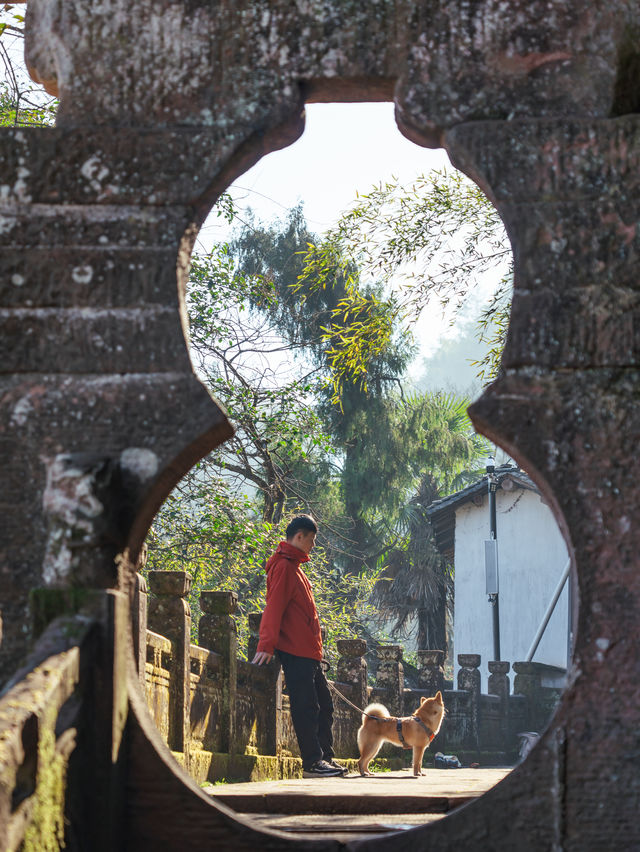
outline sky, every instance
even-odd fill
[[[239,203],[251,205],[260,216],[269,219],[281,214],[300,200],[304,200],[307,219],[313,230],[321,231],[333,224],[339,215],[355,198],[357,192],[365,192],[376,183],[394,177],[406,183],[432,168],[451,167],[445,151],[418,147],[401,135],[395,125],[392,103],[368,103],[364,104],[311,104],[306,107],[305,131],[297,142],[285,149],[271,153],[237,180],[230,192]]]

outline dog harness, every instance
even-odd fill
[[[415,721],[423,728],[429,739],[430,744],[435,736],[434,732],[430,730],[422,720],[414,714],[413,716],[402,718],[397,718],[396,723],[396,727],[397,733],[403,748],[408,749],[413,747],[408,745],[403,737],[402,726],[403,721],[408,721],[410,720]]]

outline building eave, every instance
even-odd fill
[[[476,501],[488,493],[488,475],[485,474],[475,482],[457,492],[439,500],[435,501],[426,508],[426,513],[430,520],[434,533],[436,545],[441,553],[450,561],[454,561],[455,541],[455,521],[456,511],[468,502]],[[497,481],[497,490],[529,490],[539,494],[539,490],[525,472],[512,465],[503,465],[495,469],[494,475]]]

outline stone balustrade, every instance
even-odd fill
[[[150,596],[145,641],[134,639],[146,649],[143,675],[149,708],[164,739],[200,780],[215,777],[219,765],[228,773],[231,759],[238,775],[246,772],[246,761],[277,760],[277,773],[296,772],[298,751],[278,660],[262,666],[251,665],[258,641],[261,612],[248,615],[249,635],[246,660],[238,656],[236,614],[238,599],[234,592],[206,591],[200,595],[201,618],[198,629],[198,646],[190,643],[191,620],[187,600],[191,580],[186,573],[153,571],[148,574]],[[542,687],[542,668],[537,664],[515,662],[514,694],[510,694],[509,662],[489,661],[488,695],[481,695],[480,655],[460,654],[457,689],[445,689],[444,651],[427,649],[417,651],[417,688],[405,688],[402,645],[382,645],[376,648],[378,663],[375,685],[369,685],[366,659],[367,645],[361,638],[337,639],[338,658],[334,686],[356,707],[362,709],[373,700],[384,704],[392,715],[407,715],[418,707],[421,699],[442,691],[448,713],[430,751],[455,752],[469,763],[478,760],[504,762],[516,757],[519,731],[543,729],[551,717],[559,692]],[[356,734],[361,722],[361,713],[334,695],[334,733],[336,754],[343,759],[358,757]],[[381,755],[401,757],[403,753],[388,745]],[[141,604],[136,608],[138,626],[146,624]],[[144,582],[137,594],[144,595]]]

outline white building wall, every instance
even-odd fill
[[[567,549],[551,511],[534,492],[522,490],[506,492],[499,489],[496,494],[501,658],[510,662],[524,661],[568,559]],[[493,659],[493,632],[492,609],[485,592],[484,541],[489,538],[489,501],[487,495],[480,506],[468,502],[457,510],[455,534],[455,589],[454,644],[455,673],[457,678],[457,654],[462,653],[481,653],[482,692],[487,691],[488,661]],[[550,621],[533,660],[561,667],[567,667],[568,589],[566,584]]]

